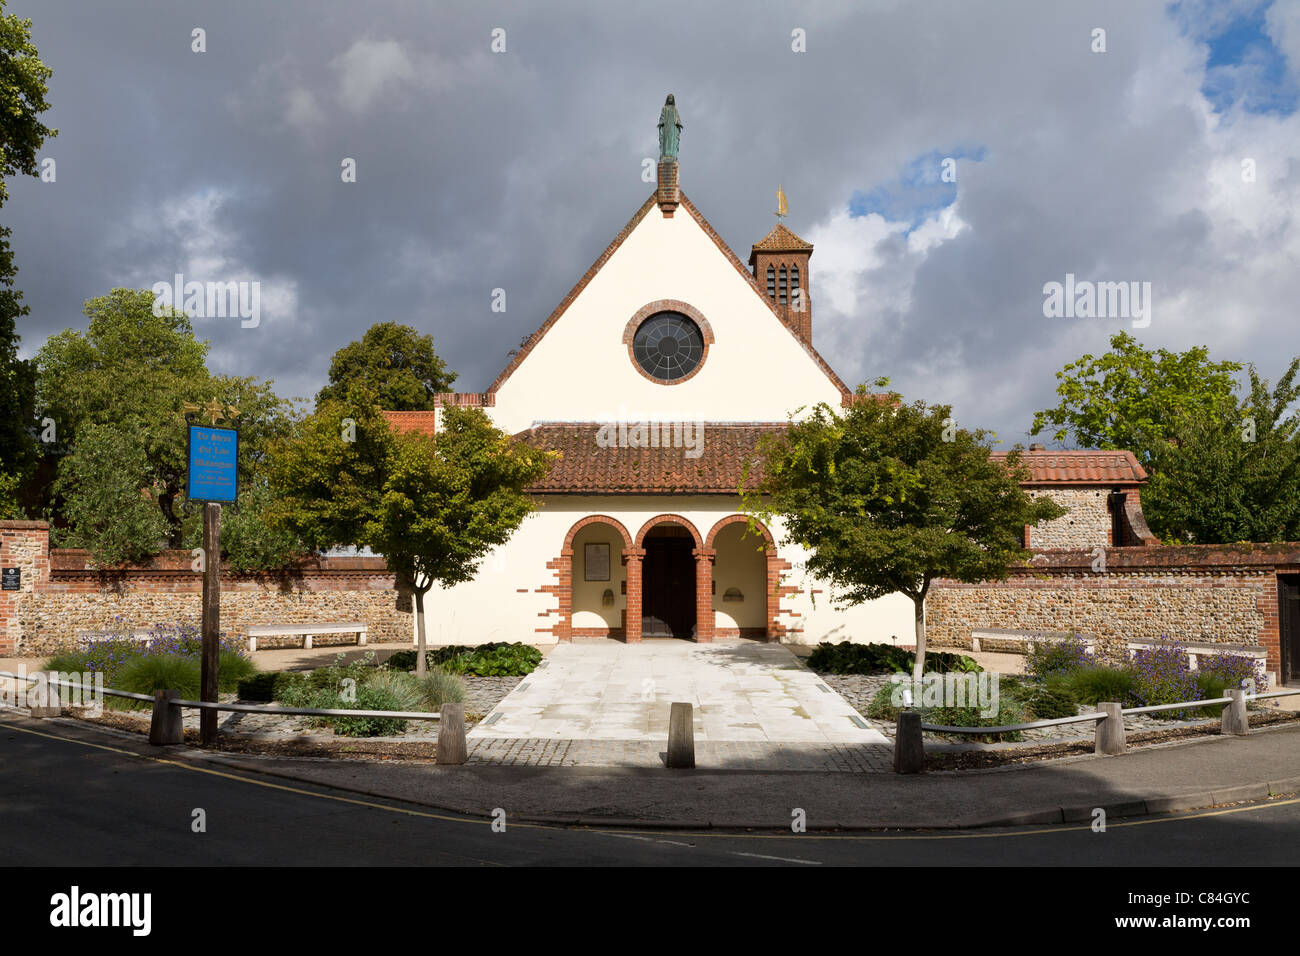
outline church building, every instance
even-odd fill
[[[475,580],[428,595],[427,639],[436,644],[557,640],[604,636],[635,642],[648,637],[677,637],[703,642],[726,637],[807,642],[851,640],[913,643],[912,603],[900,594],[848,608],[833,607],[829,586],[805,574],[801,548],[782,545],[780,525],[748,527],[736,489],[762,435],[785,427],[791,414],[823,402],[839,408],[853,400],[853,392],[814,346],[813,246],[779,223],[740,259],[679,187],[676,110],[671,97],[663,109],[657,186],[485,392],[439,395],[439,405],[480,406],[497,426],[534,445],[562,453],[549,475],[530,490],[539,506],[509,541],[484,562]],[[1045,540],[1115,544],[1123,526],[1109,519],[1117,486],[1134,489],[1144,476],[1130,454],[1107,452],[1102,466],[1080,471],[1069,452],[1028,453],[1038,492],[1059,485],[1070,490],[1072,514],[1053,522]],[[436,433],[440,411],[384,413],[395,428]],[[1050,468],[1034,463],[1051,454]]]

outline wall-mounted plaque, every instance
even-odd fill
[[[4,567],[0,572],[0,590],[9,591],[17,591],[21,590],[21,568],[17,567]]]
[[[584,581],[610,581],[610,545],[606,543],[587,543],[584,548]]]

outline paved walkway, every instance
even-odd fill
[[[671,702],[692,702],[698,766],[716,769],[761,769],[881,772],[888,770],[893,756],[888,740],[821,679],[802,665],[788,648],[775,644],[731,640],[702,645],[676,640],[648,640],[638,645],[605,640],[581,640],[555,647],[545,661],[469,733],[470,763],[500,765],[642,767],[662,767]]]

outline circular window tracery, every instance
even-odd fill
[[[663,311],[649,316],[637,327],[632,343],[633,357],[644,372],[653,378],[665,381],[675,381],[690,375],[704,358],[705,339],[698,325],[681,312]]]

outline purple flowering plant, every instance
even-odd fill
[[[1148,706],[1198,700],[1199,690],[1184,643],[1178,640],[1170,640],[1162,636],[1162,643],[1156,646],[1139,650],[1133,654],[1130,669],[1134,677],[1132,694],[1138,706]],[[1173,712],[1182,719],[1191,716],[1194,709]]]

